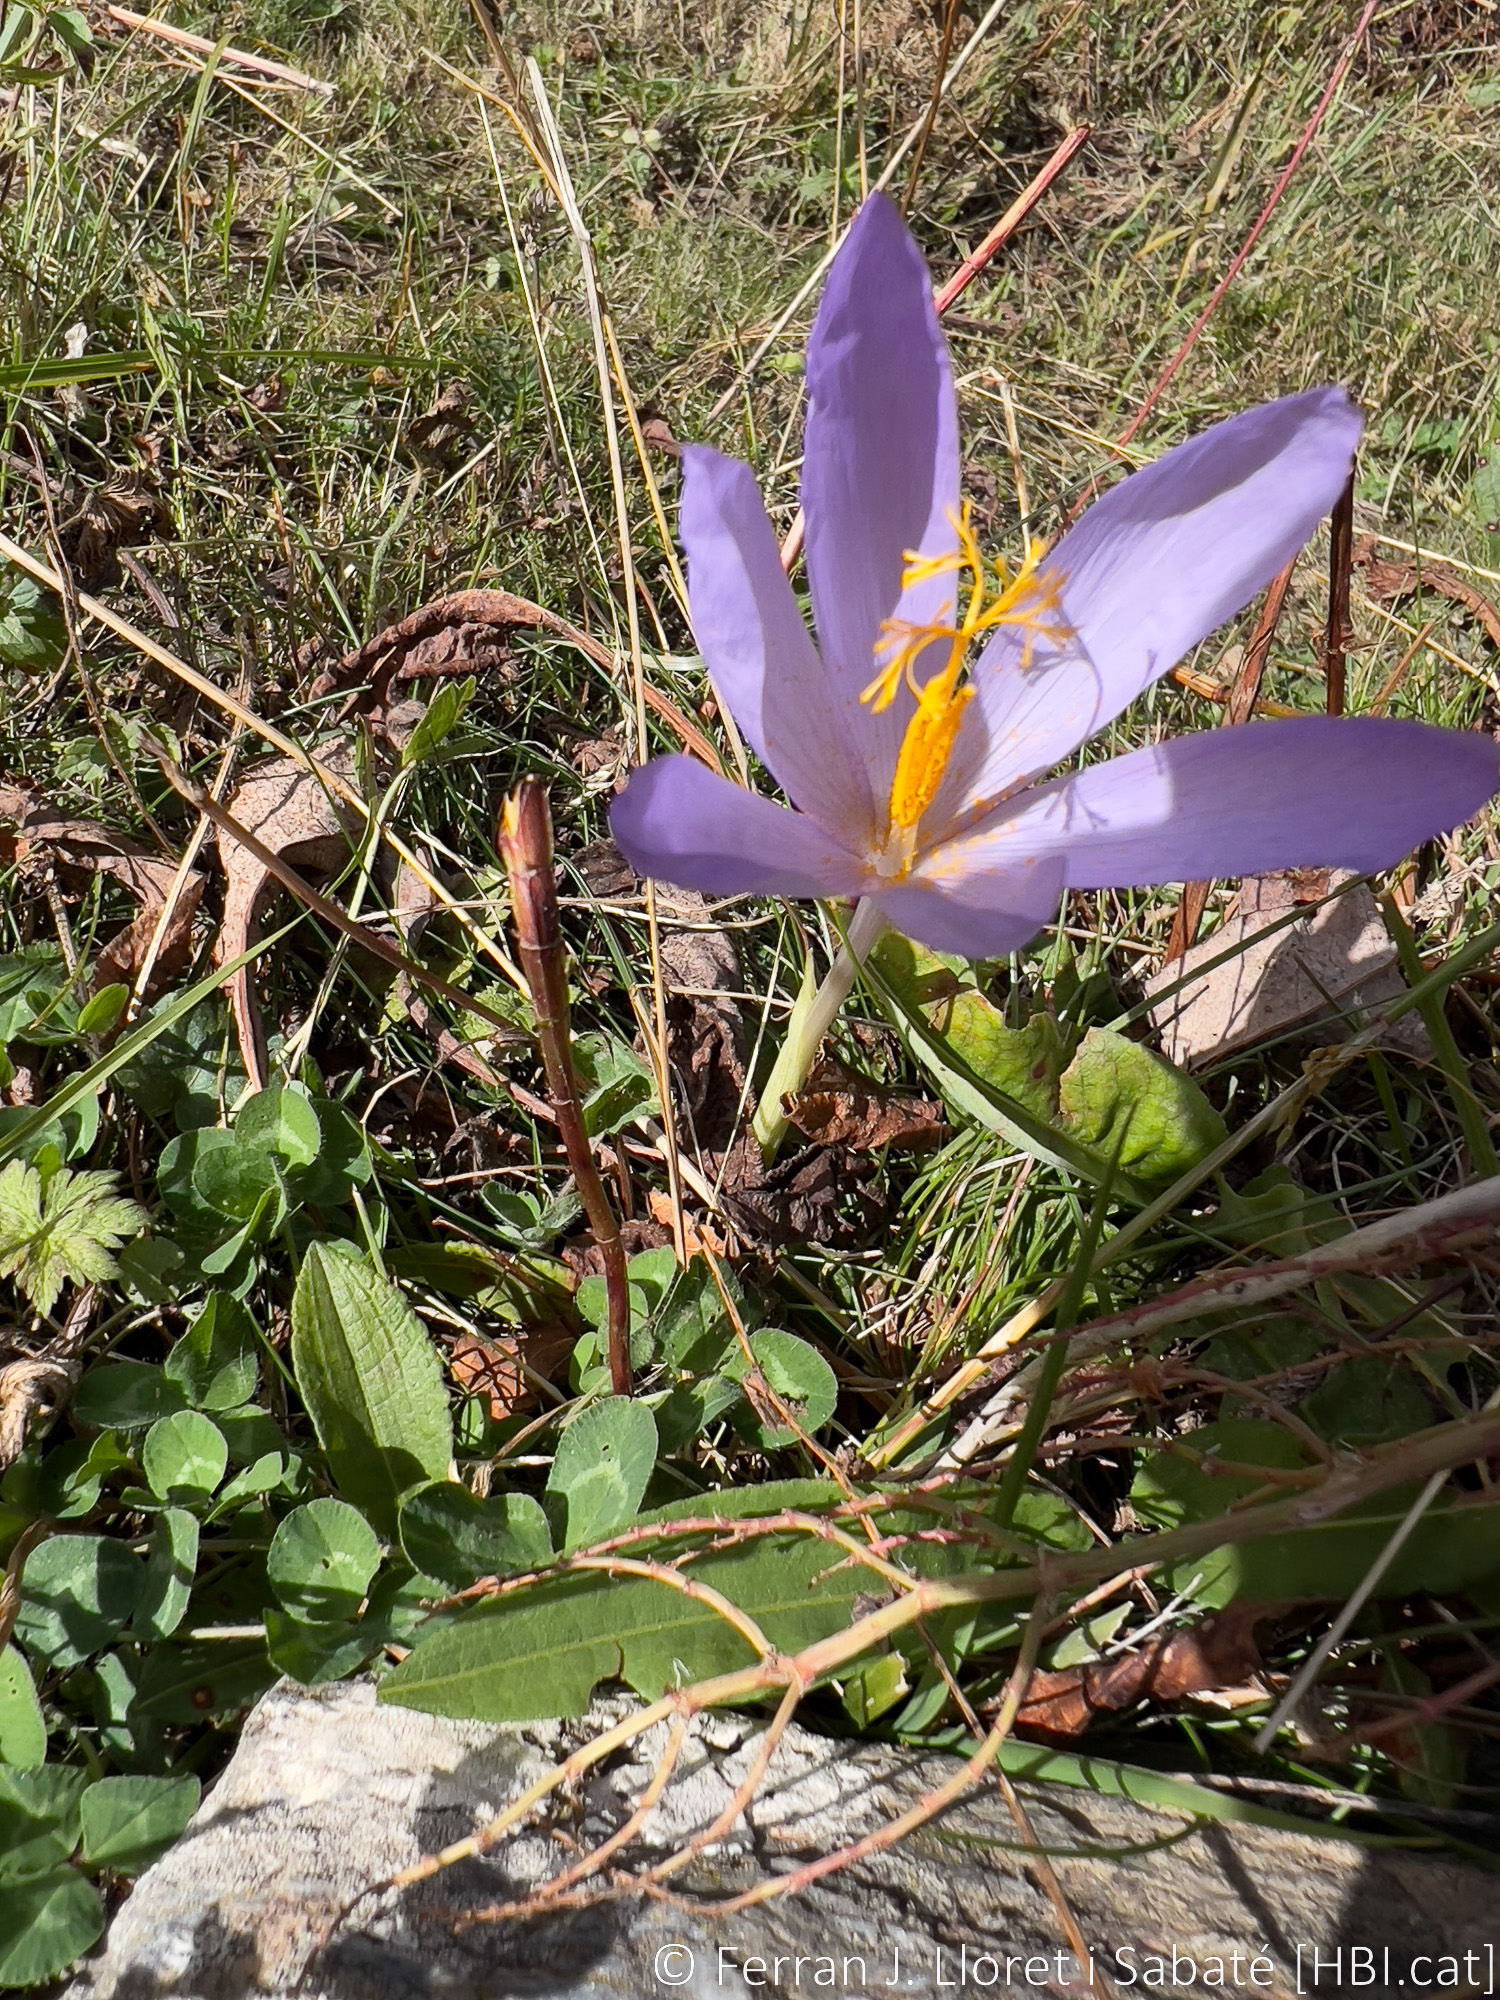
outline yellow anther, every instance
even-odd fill
[[[924,691],[903,736],[891,792],[889,812],[892,828],[914,831],[940,789],[964,711],[975,692],[971,685],[957,688],[940,686],[934,681]]]
[[[939,791],[973,686],[960,685],[971,643],[980,634],[1009,624],[1023,633],[1022,670],[1030,668],[1039,638],[1058,645],[1073,635],[1061,609],[1062,574],[1042,567],[1047,544],[1033,538],[1013,574],[1002,563],[988,564],[973,531],[970,506],[965,502],[959,515],[950,517],[958,541],[955,548],[930,558],[907,550],[903,575],[904,590],[948,574],[968,575],[967,598],[958,623],[886,620],[875,652],[890,655],[860,697],[878,715],[889,708],[905,684],[918,702],[903,737],[890,797],[888,857],[895,872],[905,874],[914,853],[916,827]],[[934,675],[919,683],[914,667],[928,648],[940,648],[945,656]]]

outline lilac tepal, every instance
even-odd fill
[[[795,810],[754,795],[679,755],[637,769],[611,810],[615,838],[638,872],[708,893],[868,898],[895,927],[933,947],[978,957],[1017,949],[1053,916],[1064,889],[1154,884],[1312,865],[1375,871],[1473,814],[1500,783],[1500,754],[1489,737],[1398,721],[1310,716],[1179,738],[1056,777],[1046,775],[1267,584],[1309,538],[1348,478],[1361,418],[1341,388],[1316,388],[1223,421],[1115,485],[1049,550],[1033,542],[1013,571],[981,553],[961,502],[956,397],[924,260],[894,207],[879,195],[866,202],[833,265],[808,346],[804,483],[807,570],[820,645],[815,649],[779,561],[776,539],[749,467],[703,446],[685,450],[681,520],[694,628],[718,693]]]

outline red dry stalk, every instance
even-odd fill
[[[508,872],[519,953],[535,1010],[537,1035],[559,1133],[603,1263],[607,1297],[608,1352],[614,1394],[631,1394],[628,1285],[625,1255],[618,1222],[598,1172],[584,1122],[571,1048],[565,950],[559,923],[550,814],[545,788],[528,779],[506,801],[496,844]]]
[[[1354,475],[1353,470],[1331,514],[1331,529],[1329,606],[1323,648],[1327,714],[1343,715],[1345,706],[1346,678],[1346,654],[1353,637],[1349,621],[1349,607],[1353,544]]]
[[[1361,15],[1339,54],[1328,83],[1279,178],[1246,239],[1182,343],[1117,441],[1122,446],[1129,443],[1189,355],[1219,304],[1248,259],[1297,170],[1334,101],[1375,14],[1380,0],[1367,0]]]

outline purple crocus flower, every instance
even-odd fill
[[[1296,865],[1378,870],[1474,813],[1500,782],[1500,754],[1490,737],[1386,719],[1306,717],[1188,735],[1049,779],[1048,773],[1266,585],[1308,539],[1347,481],[1361,420],[1341,388],[1316,388],[1223,421],[1115,485],[1047,553],[1034,544],[1014,574],[984,560],[961,506],[956,394],[924,260],[893,205],[878,195],[866,202],[832,268],[809,343],[803,492],[808,576],[820,647],[815,650],[779,561],[776,539],[749,467],[704,446],[685,450],[681,516],[694,626],[718,694],[796,809],[791,812],[675,755],[636,770],[611,810],[615,838],[637,872],[708,893],[867,898],[890,924],[932,947],[978,958],[1020,948],[1055,914],[1062,891],[1254,874]]]

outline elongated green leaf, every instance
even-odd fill
[[[150,1718],[172,1724],[199,1727],[211,1718],[229,1719],[249,1707],[277,1677],[263,1641],[236,1643],[214,1641],[188,1645],[169,1643],[156,1646],[145,1659],[131,1719]]]
[[[1081,1757],[1011,1738],[1001,1746],[998,1762],[1009,1775],[1033,1782],[1060,1784],[1102,1795],[1127,1798],[1143,1805],[1192,1818],[1252,1825],[1373,1846],[1404,1845],[1402,1841],[1387,1836],[1360,1834],[1344,1820],[1321,1822],[1304,1815],[1281,1812],[1202,1785],[1187,1777],[1094,1757]]]
[[[653,1699],[667,1687],[750,1664],[756,1656],[746,1637],[713,1608],[655,1580],[595,1573],[550,1578],[517,1595],[479,1604],[423,1640],[381,1684],[380,1699],[448,1716],[506,1722],[583,1713],[598,1681],[620,1675],[640,1694]],[[775,1646],[791,1653],[848,1625],[856,1596],[870,1588],[870,1574],[856,1565],[832,1566],[827,1544],[813,1535],[775,1535],[707,1556],[691,1565],[689,1573],[747,1613]]]
[[[197,1807],[202,1787],[196,1777],[114,1776],[97,1781],[84,1792],[80,1802],[83,1862],[89,1867],[107,1867],[123,1873],[137,1873],[177,1840]]]
[[[298,1385],[341,1493],[364,1511],[384,1537],[395,1539],[399,1496],[416,1483],[446,1477],[453,1452],[452,1429],[439,1359],[427,1332],[400,1294],[368,1265],[315,1242],[304,1259],[292,1305],[292,1361]]]

